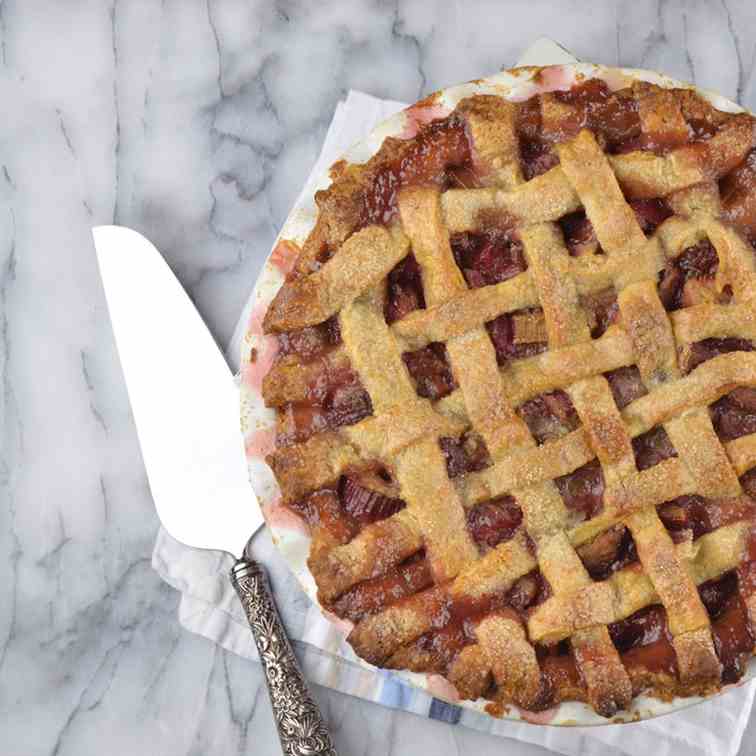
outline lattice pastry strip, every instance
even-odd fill
[[[681,679],[688,682],[719,678],[720,669],[709,631],[709,618],[686,566],[678,557],[672,541],[654,509],[645,508],[630,515],[625,521],[632,534],[640,560],[667,610],[669,627],[677,653]],[[612,399],[605,378],[596,378],[571,388],[570,392],[583,423],[589,427],[589,433],[609,484],[615,487],[623,485],[628,476],[635,476],[630,438],[624,428],[620,415]],[[607,398],[602,401],[600,396],[602,385]]]
[[[483,327],[451,339],[446,344],[453,372],[460,385],[468,416],[485,441],[494,459],[506,450],[522,445],[533,446],[525,423],[512,410],[504,396],[492,345]],[[402,222],[421,270],[425,300],[431,306],[441,304],[466,286],[452,254],[447,231],[442,224],[438,192],[428,189],[415,189],[400,196],[399,205]],[[519,617],[513,616],[487,616],[476,624],[475,633],[490,662],[501,695],[512,695],[525,706],[535,706],[540,689],[540,670],[533,649],[527,641]]]
[[[694,543],[684,541],[674,546],[679,558],[689,564],[697,585],[716,578],[729,571],[739,564],[746,550],[750,526],[748,522],[740,522],[721,528],[700,538]],[[604,582],[610,587],[614,597],[615,612],[610,621],[619,621],[647,607],[660,602],[660,598],[647,574],[631,565],[613,574]],[[448,674],[462,694],[475,699],[484,692],[490,669],[487,659],[478,645],[465,647],[453,664]],[[552,614],[548,625],[554,630],[554,638],[565,638],[577,632],[571,624],[575,615],[572,609],[572,598],[566,594],[556,603],[552,597],[549,606]],[[530,570],[532,565],[522,565],[523,574]],[[370,619],[362,623],[357,630],[367,623]],[[570,690],[570,696],[576,691]]]
[[[265,326],[270,330],[280,330],[298,328],[319,324],[335,314],[369,288],[385,279],[389,272],[407,253],[407,240],[398,229],[388,230],[380,226],[368,226],[350,237],[322,267],[311,275],[297,278],[279,291],[265,316]]]
[[[455,490],[447,475],[445,462],[435,437],[425,437],[398,451],[395,460],[395,475],[408,510],[413,514],[423,537],[432,572],[438,581],[442,582],[455,576],[464,564],[477,558],[477,552],[465,528],[464,512]],[[352,363],[371,399],[375,411],[379,413],[397,407],[401,413],[405,407],[409,410],[420,403],[393,338],[383,317],[382,299],[374,292],[370,292],[341,312],[342,337],[347,349],[352,356]],[[365,339],[370,341],[371,349],[366,349]]]
[[[695,409],[665,424],[665,429],[680,458],[686,466],[695,483],[697,493],[703,496],[713,498],[721,498],[740,495],[742,491],[736,472],[731,465],[726,451],[714,431],[708,411],[704,409]]]
[[[686,564],[678,558],[673,542],[655,511],[650,508],[631,515],[626,522],[633,536],[639,557],[667,612],[669,630],[673,638],[681,679],[685,682],[719,679],[721,668],[711,639],[709,618]]]
[[[515,414],[505,399],[503,386],[496,363],[494,348],[482,325],[460,336],[450,338],[446,344],[452,370],[460,386],[468,418],[475,429],[481,434],[494,458],[498,457],[501,450],[519,446],[530,439],[526,426]],[[438,191],[418,188],[402,194],[398,200],[402,222],[421,270],[425,299],[429,306],[441,305],[466,287],[451,250],[448,233],[442,224]]]
[[[562,594],[573,594],[592,582],[565,533],[567,518],[566,508],[553,483],[548,482],[513,492],[521,505],[527,529],[536,544],[538,562],[542,573],[552,586],[556,597]],[[556,346],[567,346],[590,339],[584,313],[580,310],[575,285],[560,267],[566,262],[567,252],[550,226],[530,226],[521,236],[526,256],[532,268],[544,309],[547,333]],[[591,617],[591,627],[572,636],[571,641],[575,660],[587,684],[589,701],[606,716],[628,704],[632,696],[630,681],[605,628],[602,624],[600,607],[595,602],[585,607]]]

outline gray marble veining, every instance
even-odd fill
[[[181,630],[175,618],[177,595],[155,576],[148,561],[157,527],[88,233],[92,224],[117,222],[140,230],[164,252],[221,344],[227,341],[258,269],[312,164],[337,101],[351,88],[410,102],[437,88],[494,71],[540,35],[553,36],[581,58],[663,70],[756,106],[754,71],[756,6],[746,0],[719,2],[592,2],[517,0],[513,2],[295,2],[160,0],[66,3],[38,0],[0,2],[0,166],[0,368],[2,376],[0,498],[0,752],[10,754],[252,754],[276,753],[276,738],[258,667]],[[414,718],[320,689],[316,693],[334,727],[334,738],[344,754],[491,753],[537,754],[545,751]],[[756,725],[747,730],[741,753],[756,751]]]

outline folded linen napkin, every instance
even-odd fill
[[[585,756],[652,752],[657,756],[736,756],[752,707],[756,681],[702,705],[642,723],[608,727],[578,728],[537,727],[524,723],[497,720],[441,701],[408,685],[386,670],[370,670],[360,665],[344,639],[307,598],[272,543],[266,530],[255,537],[252,552],[268,569],[277,603],[308,681],[387,706],[474,729],[536,744],[558,753]],[[161,529],[153,552],[153,566],[163,579],[182,593],[178,619],[186,629],[206,637],[243,657],[258,658],[252,636],[228,576],[234,559],[225,554],[194,549],[180,544]],[[381,121],[404,107],[402,103],[380,100],[359,92],[350,91],[345,101],[338,104],[321,153],[302,195],[311,193],[318,178],[339,155]],[[251,296],[227,352],[232,367],[238,368],[240,344],[252,304]],[[560,59],[547,62],[564,62],[563,50]]]

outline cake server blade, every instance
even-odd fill
[[[264,567],[243,555],[245,544],[264,519],[248,480],[239,424],[239,396],[226,362],[194,306],[160,254],[148,240],[128,228],[101,225],[93,229],[97,258],[151,489],[161,522],[173,537],[189,546],[227,551],[238,557],[229,574],[253,633],[269,692],[283,753],[337,756],[327,727],[303,677],[272,597]]]
[[[153,498],[162,524],[174,538],[190,546],[223,550],[241,557],[246,542],[264,521],[248,477],[239,422],[239,395],[227,363],[195,307],[157,249],[139,233],[124,227],[100,226],[93,229],[96,252],[118,350]]]

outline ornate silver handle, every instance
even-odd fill
[[[265,675],[283,752],[287,756],[338,756],[319,710],[309,692],[273,601],[265,571],[257,562],[241,558],[232,569],[231,578],[252,629]]]

